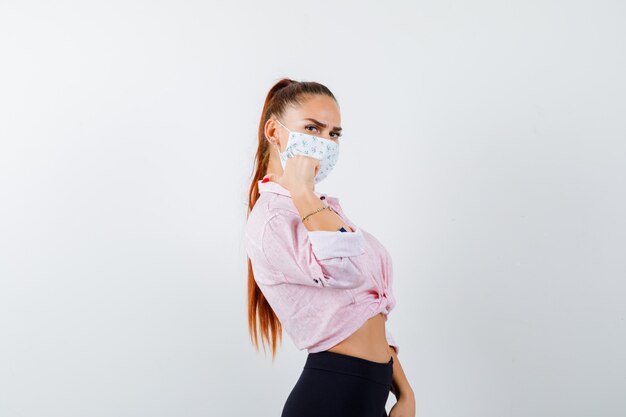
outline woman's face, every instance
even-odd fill
[[[283,117],[279,118],[280,122],[292,131],[304,133],[324,138],[339,143],[339,137],[341,134],[341,123],[339,107],[334,99],[325,95],[309,95],[303,101],[301,105],[297,106],[288,106]],[[272,142],[279,144],[282,153],[287,145],[289,135],[289,131],[275,121],[276,117],[270,117],[265,126],[265,133],[267,138]],[[274,146],[269,147],[278,159]]]

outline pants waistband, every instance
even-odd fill
[[[386,385],[390,385],[392,381],[393,365],[393,357],[386,363],[380,363],[357,357],[329,351],[320,351],[322,352],[309,353],[304,366],[305,369],[320,369],[335,372],[343,373],[361,377]]]

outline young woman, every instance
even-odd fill
[[[348,219],[336,197],[315,191],[315,185],[329,174],[337,162],[341,132],[339,105],[331,91],[322,84],[282,79],[271,88],[265,101],[260,121],[254,175],[249,195],[249,207],[245,236],[248,264],[249,330],[258,351],[257,323],[263,341],[267,341],[275,358],[277,341],[284,328],[299,350],[307,349],[308,355],[302,372],[284,405],[281,417],[387,417],[385,406],[390,390],[398,401],[390,410],[389,417],[415,417],[415,397],[398,359],[399,348],[384,324],[395,303],[392,287],[392,265],[390,255],[375,237]]]

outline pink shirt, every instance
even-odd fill
[[[343,212],[338,198],[315,192],[318,197],[336,210],[354,232],[328,231],[309,231],[304,225],[287,189],[275,182],[262,183],[258,181],[260,196],[249,215],[245,231],[245,247],[251,262],[256,282],[280,321],[283,328],[299,350],[306,349],[310,353],[327,350],[348,337],[364,324],[368,319],[382,312],[386,320],[389,313],[395,306],[395,300],[392,290],[392,262],[389,253],[375,237],[349,220]],[[387,328],[385,332],[387,341],[399,354],[399,348]]]

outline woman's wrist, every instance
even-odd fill
[[[290,192],[291,197],[294,204],[298,210],[301,218],[316,210],[325,205],[323,201],[318,198],[314,191],[305,188],[301,188]]]
[[[347,231],[353,232],[348,224],[344,222],[342,218],[333,210],[328,209],[324,210],[318,210],[328,205],[315,194],[315,192],[307,189],[300,189],[296,191],[290,191],[291,198],[299,213],[301,218],[309,217],[303,222],[309,231],[339,231],[342,227]],[[316,214],[309,215],[314,212]]]
[[[316,195],[314,191],[314,190],[309,188],[304,185],[299,186],[292,188],[294,189],[289,189],[290,194],[292,198],[296,198],[300,200],[313,198],[319,200]]]

